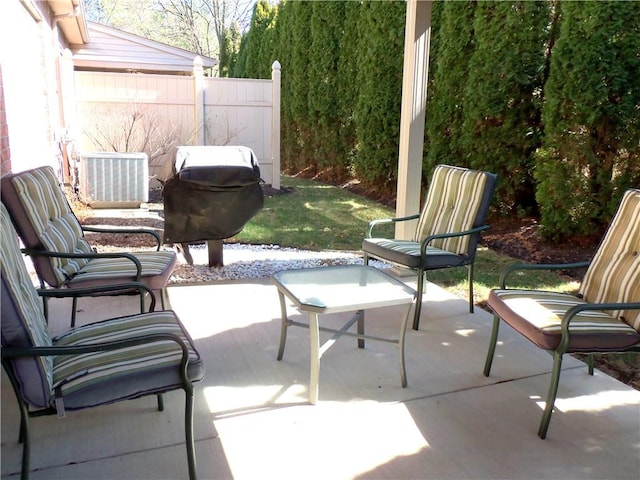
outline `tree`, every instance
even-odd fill
[[[464,106],[463,102],[465,87],[469,73],[469,65],[474,49],[474,38],[473,21],[476,1],[447,1],[441,9],[441,24],[438,30],[438,47],[430,96],[429,109],[426,116],[427,129],[429,140],[429,148],[426,161],[428,172],[432,171],[439,162],[454,165],[464,165],[466,161],[462,138],[464,115]]]
[[[309,121],[307,99],[308,101],[309,81],[307,46],[312,8],[312,3],[298,0],[288,1],[288,6],[291,10],[291,36],[288,40],[291,51],[291,61],[288,67],[290,79],[287,86],[290,90],[291,127],[295,133],[296,143],[296,149],[293,153],[292,161],[301,171],[309,164],[313,165],[313,152],[309,151],[310,139],[314,133]]]
[[[357,27],[362,10],[362,2],[354,0],[345,3],[343,29],[339,47],[339,57],[337,61],[336,100],[335,107],[339,124],[338,136],[334,142],[336,146],[336,162],[344,164],[345,174],[345,179],[349,179],[353,171],[356,152],[357,138],[355,121],[354,116],[356,108],[355,99],[359,98],[360,87],[359,83],[353,80],[358,78],[360,48],[362,44]]]
[[[463,100],[462,146],[468,166],[491,171],[508,180],[499,182],[496,192],[502,214],[513,214],[522,211],[529,213],[535,210],[533,171],[534,163],[533,154],[540,145],[540,115],[542,96],[542,76],[544,71],[546,30],[549,23],[548,1],[522,1],[518,2],[479,2],[475,9],[473,28],[475,47],[470,59]]]
[[[272,7],[267,0],[259,0],[254,7],[254,12],[252,17],[250,29],[246,36],[245,53],[245,63],[243,75],[249,78],[270,78],[271,72],[273,41],[274,36],[273,31],[274,24],[277,11],[277,7]]]
[[[548,237],[560,239],[577,234],[599,233],[607,224],[619,203],[623,191],[640,182],[640,81],[640,2],[562,2],[560,35],[551,53],[551,65],[549,78],[545,86],[545,103],[543,109],[544,132],[543,145],[537,153],[536,179],[539,183],[536,198],[540,206],[543,232]]]
[[[89,19],[154,40],[185,49],[206,56],[213,57],[217,55],[222,44],[227,30],[231,29],[235,22],[241,31],[247,28],[255,0],[86,0],[88,5],[86,11]]]
[[[397,172],[402,84],[405,14],[405,2],[389,2],[365,1],[362,5],[359,26],[360,42],[358,74],[357,80],[360,86],[354,114],[358,144],[354,167],[355,174],[371,190],[395,189]]]
[[[313,2],[310,23],[310,42],[308,55],[309,73],[308,107],[309,111],[309,121],[314,131],[311,147],[315,153],[314,157],[317,167],[325,172],[326,178],[344,178],[345,163],[337,159],[339,154],[338,141],[340,121],[339,116],[341,112],[337,106],[339,102],[337,87],[339,51],[343,28],[345,1],[326,1],[324,2]]]
[[[219,67],[218,69],[220,77],[227,77],[231,76],[235,69],[238,59],[242,36],[238,24],[234,23],[231,27],[225,30],[220,46]]]

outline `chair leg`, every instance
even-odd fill
[[[167,309],[169,304],[168,301],[168,297],[167,293],[166,288],[162,288],[160,291],[160,297],[162,310],[166,310]]]
[[[48,303],[49,297],[44,297],[43,295],[42,299],[43,305],[43,312],[46,323],[48,324],[48,312],[49,314],[48,307]]]
[[[30,441],[28,429],[28,414],[26,405],[21,401],[19,401],[19,405],[21,413],[20,432],[20,441],[23,445],[21,473],[21,479],[26,480],[29,478],[30,460]]]
[[[562,353],[556,352],[553,353],[554,361],[551,382],[546,401],[546,405],[543,414],[539,428],[538,435],[541,439],[545,439],[553,410],[557,393],[562,363]]]
[[[493,325],[489,348],[485,362],[484,371],[484,376],[489,377],[490,373],[497,343],[499,331],[500,323],[500,318],[496,315],[494,315]]]
[[[468,265],[468,277],[469,299],[469,312],[474,314],[474,286],[473,282],[474,274],[474,264],[473,262]]]
[[[592,376],[594,375],[594,355],[592,354],[588,354],[587,356],[588,374]]]
[[[30,439],[28,429],[28,424],[29,416],[28,407],[22,399],[19,393],[20,387],[11,367],[2,359],[2,365],[12,385],[17,400],[20,413],[20,418],[19,443],[22,443],[22,455],[21,478],[23,480],[27,480],[29,477],[30,459]]]
[[[71,328],[74,328],[76,324],[76,320],[77,302],[78,298],[74,296],[72,299],[72,303],[71,322]]]
[[[416,301],[414,314],[413,329],[418,331],[419,325],[421,312],[423,292],[424,288],[424,280],[425,272],[421,270],[418,270],[417,286],[416,293]]]
[[[163,394],[158,394],[157,397],[158,412],[159,411],[161,412],[164,411],[164,399]]]
[[[185,431],[189,476],[190,480],[196,480],[197,476],[196,466],[195,445],[193,427],[194,394],[192,385],[189,385],[185,387],[186,402],[185,409]]]

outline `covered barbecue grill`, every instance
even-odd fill
[[[169,243],[182,244],[188,261],[191,261],[187,244],[206,241],[209,249],[209,266],[222,266],[222,240],[233,236],[242,231],[246,223],[262,209],[264,201],[258,161],[253,151],[249,148],[241,146],[177,146],[171,174],[166,175],[163,189],[164,209],[164,242]]]

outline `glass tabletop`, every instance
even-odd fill
[[[364,308],[370,308],[411,303],[415,296],[415,290],[393,277],[371,266],[359,265],[346,265],[290,270],[282,271],[274,274],[273,279],[277,287],[292,300],[300,309],[327,313]]]

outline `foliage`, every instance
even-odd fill
[[[440,28],[438,28],[442,23],[442,19],[445,2],[433,2],[432,9],[431,25],[429,43],[429,60],[427,86],[426,121],[425,122],[422,170],[422,186],[426,188],[429,184],[430,178],[434,165],[430,165],[428,154],[431,149],[431,139],[429,129],[432,125],[431,118],[431,113],[434,109],[433,104],[435,100],[434,89],[436,85],[434,79],[436,76],[438,54],[440,50]]]
[[[339,50],[340,56],[338,60],[336,95],[337,99],[336,108],[339,119],[339,130],[334,142],[336,146],[336,163],[340,163],[340,169],[352,173],[352,166],[356,153],[357,136],[354,117],[355,107],[354,99],[358,98],[360,93],[360,84],[354,80],[358,75],[358,61],[361,42],[357,27],[361,9],[361,1],[353,1],[345,2],[344,11],[344,20]],[[351,176],[345,176],[346,180]]]
[[[215,57],[218,52],[222,58],[223,39],[226,33],[237,25],[238,31],[242,31],[247,27],[254,1],[241,0],[84,0],[88,19],[170,45],[185,49],[209,57]],[[237,48],[232,54],[237,55]]]
[[[537,154],[536,177],[539,183],[536,197],[541,209],[542,225],[547,236],[558,239],[576,234],[587,234],[604,228],[612,216],[625,189],[640,183],[640,81],[640,2],[589,2],[583,3],[563,2],[561,6],[561,20],[560,35],[552,51],[550,75],[545,88],[545,101],[543,117],[545,127],[543,145]]]
[[[220,45],[219,72],[219,77],[229,77],[234,70],[238,59],[242,35],[241,35],[238,24],[234,23],[230,28],[226,28],[223,34],[222,41]]]
[[[466,162],[470,167],[489,170],[508,180],[498,183],[496,194],[502,214],[514,214],[519,209],[529,212],[535,210],[533,176],[533,153],[539,147],[540,115],[542,95],[542,77],[545,61],[544,44],[549,15],[547,1],[521,1],[517,2],[481,2],[476,6],[473,24],[475,48],[469,62],[467,82],[464,87],[463,130],[460,136]]]
[[[308,54],[309,27],[313,3],[294,0],[288,2],[285,6],[291,8],[291,37],[287,40],[290,51],[289,65],[283,66],[283,70],[290,69],[288,86],[291,90],[289,101],[291,102],[290,109],[292,125],[291,132],[294,136],[295,142],[294,150],[290,153],[295,156],[290,160],[298,171],[308,167],[315,168],[314,156],[309,147],[309,140],[312,136],[313,131],[308,118],[309,67]]]
[[[293,112],[294,99],[292,85],[294,73],[292,66],[293,51],[295,47],[291,43],[293,36],[294,8],[290,6],[288,0],[283,0],[279,5],[274,38],[274,56],[282,66],[281,81],[281,168],[285,171],[299,171],[294,162],[298,158],[297,151],[297,142]]]
[[[255,5],[250,29],[247,35],[249,39],[244,43],[242,75],[247,78],[270,78],[271,74],[271,62],[270,60],[273,48],[273,26],[275,17],[277,13],[277,8],[271,6],[267,0],[259,0]]]
[[[396,181],[399,137],[404,35],[404,15],[406,6],[405,2],[387,2],[367,1],[362,4],[358,29],[363,45],[359,52],[358,74],[357,79],[359,90],[354,113],[357,141],[357,154],[354,159],[353,170],[355,176],[365,181],[373,190],[394,189]]]
[[[182,131],[179,125],[168,124],[148,105],[131,102],[118,104],[97,105],[84,116],[89,120],[83,125],[83,133],[92,141],[96,151],[115,152],[146,152],[150,165],[156,165],[155,160],[162,160],[166,154],[170,153],[172,148],[177,145],[191,143],[194,133]]]
[[[540,215],[544,234],[555,240],[587,233],[598,233],[606,225],[626,188],[640,184],[640,2],[582,2],[550,0],[505,2],[447,0],[433,3],[432,30],[423,169],[426,181],[436,164],[445,163],[489,170],[499,174],[496,206],[503,215]],[[254,6],[251,27],[238,43],[239,30],[228,30],[222,45],[220,73],[241,77],[268,78],[272,61],[279,60],[282,66],[281,162],[284,172],[319,176],[338,182],[360,181],[363,188],[391,198],[396,186],[406,2],[365,0],[312,2],[297,0],[283,0],[279,3],[262,0]],[[138,24],[154,25],[154,32],[168,37],[178,23],[161,18],[159,6],[196,4],[192,19],[222,17],[213,10],[222,0],[138,0],[135,10]],[[116,0],[91,0],[91,12],[113,21],[122,18],[122,8],[108,9]],[[132,0],[120,0],[124,4],[132,6]]]
[[[342,153],[336,141],[339,134],[340,120],[340,101],[337,88],[339,51],[344,19],[345,2],[341,1],[312,2],[312,11],[310,21],[310,43],[308,52],[309,68],[308,112],[310,125],[314,132],[310,147],[314,153],[317,168],[326,172],[325,175],[327,179],[344,178],[345,174],[344,168],[345,164],[339,160],[338,156]]]
[[[473,20],[475,8],[475,1],[461,1],[459,2],[445,2],[441,13],[440,24],[434,27],[438,30],[439,43],[435,61],[435,69],[431,86],[429,108],[426,121],[429,140],[429,149],[425,163],[429,172],[438,164],[465,165],[466,160],[462,143],[463,107],[464,89],[469,73],[469,64],[474,47],[473,36]]]

